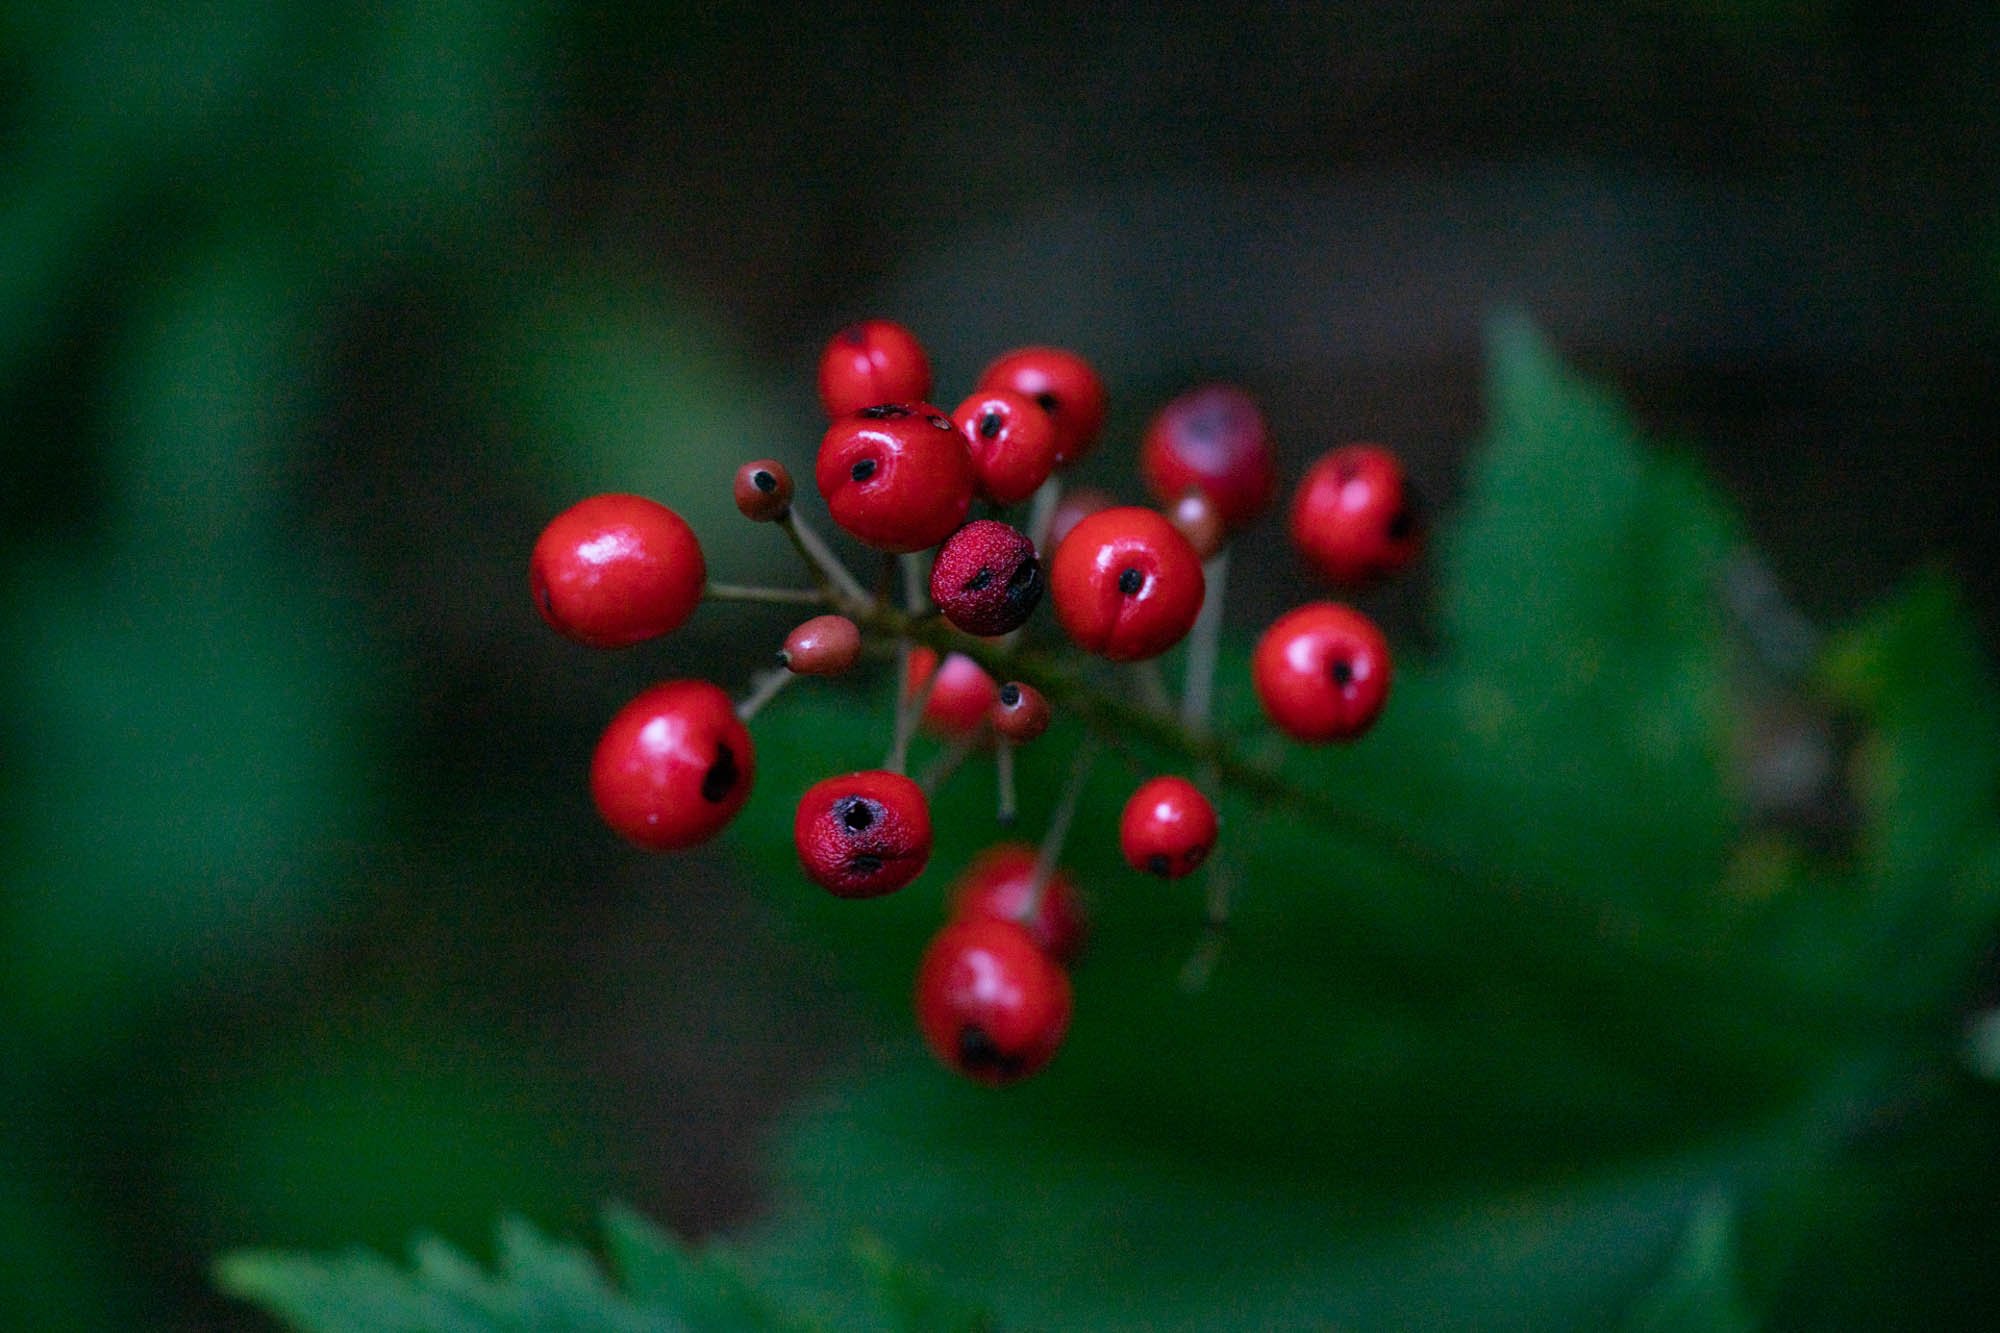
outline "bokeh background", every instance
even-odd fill
[[[666,671],[745,681],[784,620],[710,607],[667,647],[596,656],[549,635],[525,597],[525,555],[546,517],[590,490],[637,489],[682,509],[726,578],[783,577],[782,550],[730,510],[727,477],[751,453],[806,460],[818,435],[811,374],[820,341],[853,317],[896,316],[927,340],[949,400],[993,353],[1029,340],[1071,344],[1098,360],[1114,392],[1113,426],[1089,478],[1137,498],[1121,453],[1157,402],[1200,377],[1239,378],[1266,400],[1289,468],[1348,438],[1393,443],[1446,516],[1481,412],[1481,321],[1514,308],[1719,474],[1792,601],[1813,622],[1841,621],[1925,561],[1962,577],[1989,648],[1999,621],[2000,13],[1994,6],[1686,0],[1270,6],[591,6],[512,0],[276,5],[198,4],[8,5],[0,17],[0,376],[8,467],[0,494],[0,1304],[34,1328],[266,1327],[209,1290],[212,1257],[239,1244],[396,1247],[426,1226],[480,1250],[503,1209],[580,1236],[612,1197],[698,1237],[759,1215],[761,1134],[796,1098],[876,1045],[910,1040],[856,1011],[819,939],[782,921],[724,848],[653,860],[614,845],[592,816],[582,776],[598,727],[630,692]],[[1230,620],[1251,627],[1290,597],[1273,534],[1248,538]],[[1398,637],[1427,638],[1423,578],[1374,600]]]

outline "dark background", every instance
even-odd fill
[[[730,520],[727,475],[751,454],[810,457],[817,346],[850,318],[896,316],[930,345],[949,402],[1005,347],[1058,341],[1101,364],[1115,413],[1089,478],[1137,498],[1125,453],[1155,403],[1202,377],[1241,379],[1267,403],[1288,469],[1349,438],[1394,444],[1444,514],[1481,411],[1481,321],[1514,308],[1716,470],[1801,609],[1834,624],[1932,560],[1966,580],[1989,645],[2000,622],[1994,431],[2000,419],[2000,17],[1990,5],[1369,3],[1260,9],[855,6],[239,5],[13,9],[0,27],[0,141],[6,153],[0,319],[10,483],[0,489],[0,864],[5,1066],[0,1303],[50,1327],[255,1325],[206,1291],[209,1259],[233,1245],[400,1244],[421,1226],[481,1248],[503,1208],[581,1235],[606,1197],[702,1235],[756,1214],[758,1129],[870,1036],[813,940],[785,932],[719,849],[656,860],[617,847],[591,815],[581,773],[604,717],[664,671],[745,680],[784,619],[710,608],[670,644],[602,658],[548,635],[525,597],[525,555],[543,521],[591,489],[638,489],[688,513],[722,578],[783,577],[770,534]],[[1250,537],[1231,619],[1251,626],[1283,601],[1274,534]],[[1423,639],[1422,580],[1385,601],[1394,633]]]

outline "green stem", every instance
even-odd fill
[[[705,588],[705,597],[716,600],[793,605],[826,605],[831,600],[828,592],[823,589],[785,589],[714,582],[708,582]]]

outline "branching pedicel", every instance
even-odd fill
[[[1106,415],[1106,390],[1090,363],[1068,350],[1030,346],[999,357],[953,415],[928,404],[932,375],[921,344],[902,326],[874,319],[837,333],[820,358],[819,393],[830,418],[813,477],[835,523],[886,558],[921,561],[899,607],[893,568],[872,595],[796,511],[791,475],[774,459],[748,461],[735,477],[735,501],[746,518],[779,525],[801,557],[813,587],[776,590],[710,582],[695,535],[671,509],[633,495],[592,496],[555,518],[530,560],[534,605],[557,631],[595,648],[625,647],[676,629],[704,597],[815,608],[739,702],[706,681],[661,681],[622,709],[599,741],[590,774],[594,802],[612,829],[649,851],[693,846],[721,831],[748,798],[756,767],[747,723],[792,679],[848,671],[871,639],[897,645],[899,718],[883,768],[825,778],[808,789],[795,814],[795,842],[807,878],[842,898],[898,892],[922,873],[931,847],[928,796],[975,747],[992,744],[1000,780],[999,824],[1014,822],[1013,755],[1066,710],[1088,729],[1041,847],[1001,843],[973,862],[951,899],[951,916],[918,967],[917,1026],[945,1065],[980,1082],[1006,1083],[1037,1071],[1055,1054],[1071,1016],[1067,972],[1086,932],[1077,890],[1057,863],[1097,740],[1141,740],[1182,756],[1203,785],[1268,778],[1208,726],[1230,537],[1266,510],[1278,486],[1275,456],[1257,404],[1235,386],[1204,385],[1166,405],[1145,434],[1139,469],[1160,510],[1062,492],[1057,472],[1094,449]],[[1391,656],[1379,629],[1349,606],[1319,601],[1290,611],[1265,631],[1252,656],[1253,687],[1272,724],[1301,742],[1352,741],[1367,731],[1387,699]],[[1289,509],[1289,535],[1308,567],[1336,586],[1368,583],[1408,565],[1424,541],[1396,458],[1374,445],[1351,445],[1326,453],[1308,472]],[[1126,806],[1120,849],[1137,870],[1176,878],[1202,867],[1219,836],[1214,809],[1196,782],[1169,774],[1144,782]],[[1060,625],[1077,650],[1142,670],[1138,705],[1020,641],[1047,589]],[[1208,935],[1189,974],[1206,975],[1226,916],[1228,868],[1209,860]],[[921,724],[951,743],[921,784],[904,774],[910,733]],[[1190,639],[1181,700],[1165,699],[1154,658]],[[1026,532],[1001,521],[1003,507],[1033,498]],[[993,514],[966,521],[976,499]]]

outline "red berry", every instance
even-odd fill
[[[737,717],[728,696],[715,684],[698,680],[676,680],[655,685],[632,700],[611,720],[594,753],[590,781],[593,799],[606,824],[631,841],[652,851],[684,848],[705,841],[727,824],[746,800],[754,779],[755,759],[750,736]]]
[[[1228,535],[1213,502],[1199,489],[1190,488],[1165,511],[1169,521],[1185,536],[1201,558],[1206,561],[1219,551]]]
[[[1312,464],[1295,494],[1288,517],[1291,540],[1306,563],[1325,579],[1340,585],[1364,585],[1409,565],[1421,552],[1425,536],[1401,464],[1390,451],[1373,445],[1349,445],[1331,451]]]
[[[1255,401],[1244,390],[1228,384],[1213,384],[1190,391],[1172,400],[1155,416],[1146,433],[1140,451],[1140,471],[1151,493],[1163,504],[1173,504],[1192,487],[1209,497],[1226,530],[1240,529],[1260,514],[1270,501],[1277,484],[1276,463],[1265,420]]]
[[[795,674],[827,676],[840,674],[851,668],[859,656],[862,644],[859,628],[846,617],[828,614],[811,618],[790,631],[780,655],[785,666]]]
[[[918,784],[899,774],[876,770],[839,775],[816,783],[804,793],[797,808],[794,826],[795,847],[809,879],[842,898],[870,898],[898,890],[917,878],[927,863],[933,841],[927,801]]]
[[[640,496],[608,493],[584,499],[549,522],[533,549],[530,568],[532,597],[543,618],[561,634],[596,648],[620,648],[667,633],[684,623],[699,602],[706,583],[706,567],[698,540],[689,525],[670,509]]]
[[[904,326],[880,319],[859,322],[843,329],[828,342],[819,360],[818,381],[821,404],[831,419],[880,404],[920,402],[929,398],[932,385],[931,369],[921,344]]]
[[[1103,382],[1087,360],[1065,349],[1037,345],[1009,352],[989,365],[978,380],[979,389],[1005,389],[1035,401],[1048,412],[1056,428],[1056,468],[1063,468],[1081,459],[1095,445],[1107,415],[1107,396]]]
[[[1045,586],[1041,566],[1031,541],[1011,525],[992,519],[979,519],[965,525],[944,542],[934,561],[930,579],[930,594],[947,619],[958,628],[976,636],[1004,635],[1024,624],[1041,600]]]
[[[1012,922],[1025,928],[1040,949],[1058,962],[1071,963],[1082,946],[1087,927],[1080,897],[1072,879],[1060,869],[1053,869],[1037,903],[1032,900],[1037,861],[1037,849],[1022,843],[1002,843],[983,850],[959,878],[951,899],[954,919],[987,918]]]
[[[1053,419],[1039,404],[1029,398],[1002,388],[981,391],[962,401],[952,417],[966,440],[973,460],[980,494],[998,505],[1013,504],[1030,497],[1056,469],[1057,432]]]
[[[1116,506],[1118,501],[1108,493],[1092,487],[1082,487],[1062,492],[1052,516],[1044,550],[1053,552],[1082,519],[1090,515]]]
[[[1218,820],[1212,805],[1198,788],[1178,776],[1161,776],[1146,781],[1132,794],[1125,806],[1120,821],[1120,847],[1125,859],[1134,869],[1166,878],[1177,878],[1192,872],[1206,859],[1217,838]]]
[[[1275,726],[1301,741],[1354,740],[1369,728],[1385,704],[1393,669],[1387,641],[1371,620],[1347,606],[1320,601],[1296,608],[1275,621],[1257,642],[1252,659],[1252,681],[1261,705]]]
[[[919,1027],[927,1043],[946,1066],[978,1082],[999,1086],[1031,1075],[1046,1065],[1060,1044],[1068,1025],[1072,1002],[1069,981],[1062,968],[1039,949],[1026,929],[1011,922],[974,917],[950,922],[933,939],[922,960],[916,980],[915,1005]]]
[[[974,495],[974,472],[965,441],[951,421],[926,402],[875,405],[836,420],[824,435],[817,458],[816,482],[837,524],[867,545],[885,551],[908,554],[940,543],[963,523]]]
[[[1133,661],[1157,656],[1182,638],[1196,619],[1206,590],[1201,561],[1185,537],[1157,512],[1135,507],[1107,509],[1082,519],[1056,550],[1050,571],[1056,614],[1065,631],[1082,647],[1114,661]]]
[[[989,720],[996,733],[1017,744],[1034,740],[1046,731],[1051,721],[1051,708],[1038,690],[1019,682],[1009,682],[999,687],[996,698],[989,712]]]
[[[793,480],[784,465],[772,459],[758,459],[745,464],[738,470],[734,482],[734,498],[739,511],[746,517],[759,522],[776,520],[788,512],[793,494]]]
[[[972,659],[960,653],[947,654],[940,669],[936,651],[923,645],[912,649],[904,689],[904,699],[913,698],[929,684],[929,691],[920,720],[926,729],[944,737],[963,738],[975,735],[985,724],[999,690],[989,674]]]

